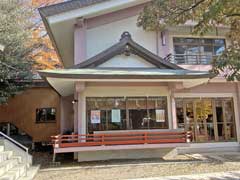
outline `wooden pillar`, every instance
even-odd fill
[[[216,104],[215,100],[212,100],[212,107],[213,119],[214,133],[215,141],[219,141],[218,128],[217,118],[216,109]]]
[[[196,103],[197,103],[195,99],[193,102],[193,108],[194,122],[194,132],[195,136],[194,137],[196,142],[198,142],[198,134],[199,136],[197,125],[197,117],[196,106],[197,108]]]

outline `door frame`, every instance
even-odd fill
[[[235,127],[237,142],[239,142],[240,144],[240,118],[239,111],[237,107],[238,107],[237,96],[235,93],[174,93],[173,95],[174,99],[177,98],[232,98],[233,100],[233,110],[235,123]]]

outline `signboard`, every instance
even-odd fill
[[[111,118],[112,122],[119,123],[121,122],[121,113],[120,109],[112,109],[111,117],[112,116]]]
[[[94,124],[99,124],[100,122],[100,117],[101,111],[99,110],[91,110],[91,123]]]
[[[156,109],[156,122],[165,122],[165,110],[161,109]]]

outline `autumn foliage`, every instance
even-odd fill
[[[33,42],[34,41],[40,44],[41,44],[40,48],[33,53],[33,57],[36,62],[35,68],[38,69],[52,69],[61,68],[62,66],[49,38],[46,31],[38,11],[38,8],[41,7],[46,6],[64,1],[62,0],[32,0],[32,6],[34,10],[34,15],[33,20],[35,24],[34,25],[32,34],[33,38]]]

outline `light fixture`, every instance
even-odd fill
[[[74,99],[72,102],[72,104],[74,104],[78,102],[79,101]]]
[[[119,104],[118,100],[115,100],[115,107],[116,109],[119,105]]]

